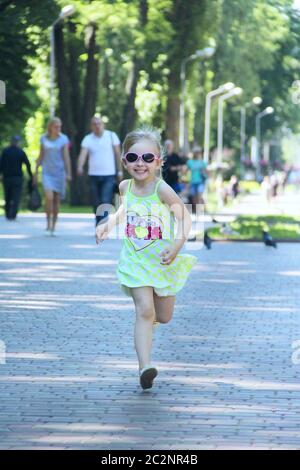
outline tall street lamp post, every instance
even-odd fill
[[[242,94],[243,91],[241,87],[236,87],[233,89],[219,98],[218,109],[218,138],[217,159],[217,166],[221,166],[223,158],[223,108],[224,102],[232,97],[237,96]]]
[[[187,63],[198,58],[206,59],[211,58],[215,51],[215,47],[208,47],[197,51],[190,56],[181,61],[181,67],[180,77],[181,83],[181,89],[180,112],[179,135],[179,144],[180,148],[186,150],[187,145],[185,140],[185,110],[186,88],[186,67]]]
[[[231,90],[235,87],[234,83],[229,82],[222,85],[216,89],[209,92],[206,97],[205,112],[205,118],[204,141],[204,160],[207,164],[209,160],[210,135],[210,129],[211,107],[211,103],[213,98]]]
[[[259,175],[260,163],[260,158],[261,138],[261,119],[266,116],[274,113],[274,108],[270,106],[268,106],[261,112],[256,115],[256,177],[257,179]]]
[[[252,100],[241,107],[241,113],[240,134],[240,160],[241,164],[245,159],[246,155],[246,110],[252,106],[259,106],[262,102],[262,98],[258,96],[257,96],[252,99]]]

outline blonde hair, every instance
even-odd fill
[[[159,152],[159,156],[163,159],[165,155],[165,149],[161,141],[161,136],[158,130],[154,128],[150,127],[141,127],[127,134],[123,143],[122,150],[122,157],[126,154],[130,148],[141,140],[147,140],[152,143],[156,146]]]
[[[55,117],[51,118],[48,122],[47,129],[48,135],[50,132],[50,130],[53,124],[60,124],[61,126],[62,122],[61,119],[57,117]]]

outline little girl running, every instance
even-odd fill
[[[98,225],[96,229],[96,243],[102,242],[113,228],[125,219],[125,235],[117,272],[121,287],[126,294],[132,297],[135,305],[136,317],[134,336],[135,347],[138,357],[140,376],[140,384],[143,389],[150,389],[158,372],[151,364],[152,333],[154,323],[168,323],[172,318],[176,294],[185,284],[188,274],[197,261],[195,256],[179,253],[187,238],[191,227],[191,216],[182,201],[171,187],[157,175],[162,165],[163,151],[161,146],[159,133],[153,130],[139,129],[128,134],[123,144],[122,159],[124,166],[133,179],[121,181],[119,188],[122,202],[117,212],[109,216],[104,223]],[[177,223],[176,237],[173,233],[175,218]]]

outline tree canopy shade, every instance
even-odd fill
[[[45,39],[39,33],[49,25],[49,17],[54,16],[59,11],[59,7],[51,0],[46,0],[42,2],[35,0],[30,1],[20,0],[16,1],[0,0],[0,79],[6,83],[7,101],[5,107],[0,107],[0,119],[1,125],[0,134],[0,138],[4,138],[19,128],[23,128],[26,121],[32,112],[40,106],[35,90],[31,82],[31,77],[34,71],[29,62],[30,57],[36,56],[36,44],[40,39],[43,43]]]
[[[272,105],[276,111],[274,115],[263,121],[263,134],[275,135],[280,129],[288,127],[294,132],[299,132],[299,107],[291,99],[292,84],[299,76],[300,17],[291,0],[42,0],[0,0],[0,79],[7,83],[7,105],[0,105],[0,141],[3,145],[10,134],[25,130],[30,156],[36,158],[39,134],[43,129],[49,116],[49,28],[58,17],[62,7],[72,2],[76,13],[57,24],[55,32],[57,114],[63,119],[64,129],[71,139],[72,166],[74,174],[72,201],[78,203],[86,192],[76,180],[75,167],[82,137],[88,131],[90,118],[96,111],[106,118],[108,127],[117,132],[123,140],[128,131],[140,124],[153,124],[178,145],[180,88],[180,69],[182,61],[198,50],[213,42],[217,48],[214,57],[206,61],[198,60],[189,62],[186,72],[187,93],[186,100],[187,130],[190,142],[203,143],[205,97],[207,92],[230,80],[243,88],[243,96],[227,103],[224,140],[226,145],[239,150],[239,106],[259,94],[263,99],[262,107]],[[248,110],[247,135],[254,134],[254,118],[258,108]],[[216,145],[216,106],[213,106],[212,120],[211,147]]]

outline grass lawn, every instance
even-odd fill
[[[240,184],[240,188],[243,193],[247,193],[258,192],[260,189],[260,184],[255,181],[241,181]]]

